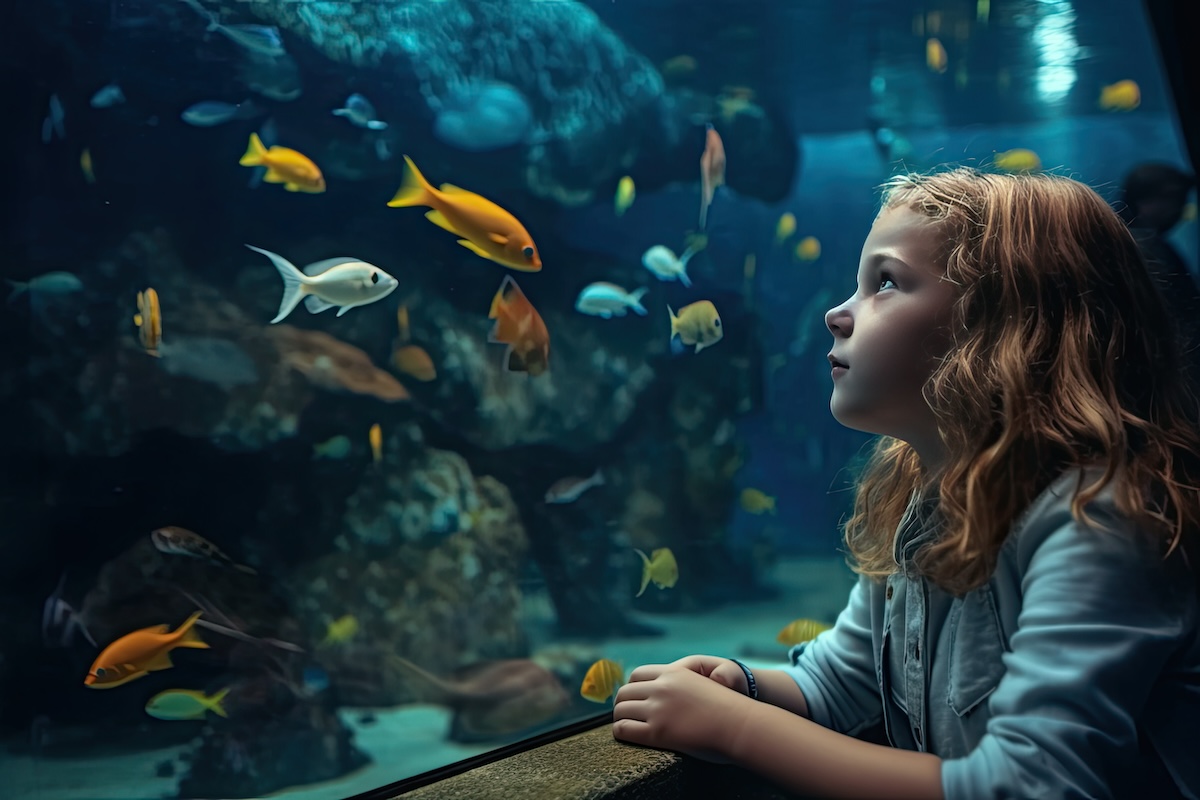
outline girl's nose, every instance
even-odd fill
[[[834,336],[844,338],[848,337],[852,334],[853,319],[849,311],[848,302],[845,302],[828,310],[825,314],[825,323],[827,327]]]

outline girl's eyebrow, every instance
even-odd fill
[[[906,262],[894,253],[885,251],[873,254],[868,260],[868,266],[872,268],[878,267],[882,262],[893,262],[907,269],[912,269],[911,265]]]

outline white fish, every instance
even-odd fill
[[[287,317],[302,300],[311,313],[319,313],[332,307],[340,307],[337,316],[342,316],[352,308],[369,304],[381,299],[393,291],[398,285],[397,279],[374,265],[348,257],[331,258],[308,265],[303,273],[282,256],[263,249],[246,244],[248,248],[267,256],[276,267],[284,281],[284,291],[278,314],[271,322],[276,323]]]
[[[61,271],[54,271],[37,276],[26,282],[9,280],[6,281],[14,288],[8,299],[12,300],[25,292],[35,295],[61,295],[80,291],[84,288],[81,280],[73,273]]]
[[[647,250],[642,257],[642,263],[651,272],[662,281],[669,281],[677,279],[686,287],[691,287],[691,281],[686,271],[688,262],[698,250],[693,248],[688,248],[681,257],[677,257],[673,251],[662,245],[655,245]]]
[[[207,27],[207,31],[215,31],[220,33],[249,52],[271,57],[282,56],[286,53],[278,27],[253,24],[224,25],[212,19]]]
[[[564,504],[574,502],[585,492],[592,488],[606,484],[599,467],[590,477],[584,478],[572,476],[561,479],[553,484],[546,492],[544,496],[544,502],[550,504]]]
[[[376,110],[367,98],[363,94],[355,93],[349,96],[345,102],[344,107],[332,110],[333,115],[347,118],[355,126],[372,130],[382,130],[388,127],[387,123],[376,119]]]
[[[90,101],[91,108],[107,108],[119,104],[124,103],[126,99],[119,85],[115,83],[110,83],[97,91],[92,97]]]
[[[580,292],[575,305],[576,310],[582,313],[609,319],[614,316],[625,316],[630,308],[639,315],[645,316],[647,311],[640,301],[649,289],[642,287],[631,293],[619,286],[606,282],[596,282],[587,286]]]

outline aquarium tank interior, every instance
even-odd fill
[[[610,719],[613,694],[635,666],[707,651],[766,667],[834,622],[854,581],[839,536],[870,436],[840,427],[829,414],[831,336],[823,314],[853,292],[861,244],[890,174],[965,164],[992,171],[1050,171],[1083,179],[1116,205],[1126,175],[1147,162],[1193,174],[1150,18],[1139,3],[1108,0],[41,0],[9,4],[4,35],[10,208],[3,229],[0,401],[5,423],[0,495],[0,790],[6,800],[126,800],[271,797],[324,800],[411,786],[461,766]],[[1193,195],[1168,239],[1194,270],[1197,238]]]

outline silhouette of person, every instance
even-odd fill
[[[1195,379],[1200,379],[1200,291],[1185,261],[1173,245],[1166,239],[1166,235],[1180,220],[1190,191],[1195,185],[1195,176],[1184,172],[1169,164],[1157,162],[1144,162],[1133,167],[1124,178],[1121,191],[1122,205],[1117,210],[1133,233],[1156,280],[1174,314],[1176,325],[1185,340],[1185,351]]]

